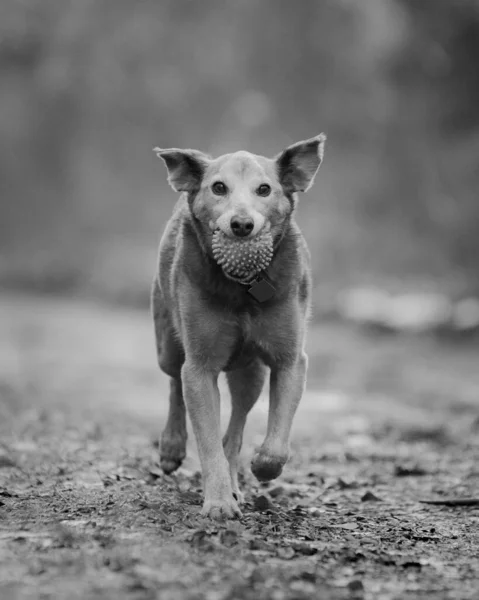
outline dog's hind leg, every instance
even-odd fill
[[[186,455],[186,442],[187,438],[186,423],[186,411],[182,393],[182,386],[180,378],[170,377],[169,411],[167,422],[164,430],[161,436],[160,453],[160,465],[163,471],[168,474],[178,469]]]
[[[160,464],[163,471],[168,474],[176,470],[181,464],[186,454],[187,431],[186,426],[186,410],[182,392],[181,367],[184,360],[184,354],[171,328],[170,317],[157,282],[155,280],[152,292],[152,309],[155,328],[155,336],[159,368],[170,377],[169,405],[167,422],[161,436],[160,449]]]
[[[238,469],[239,455],[242,444],[243,433],[248,413],[252,409],[260,394],[264,384],[267,369],[261,361],[256,360],[246,367],[230,371],[226,375],[231,395],[232,411],[228,427],[223,440],[223,445],[226,457],[228,461],[233,491],[238,502],[243,502],[243,496],[239,489],[238,478]]]

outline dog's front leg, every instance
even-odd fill
[[[187,360],[184,364],[182,370],[182,380],[184,397],[196,439],[202,471],[204,493],[205,497],[202,514],[216,519],[229,518],[242,515],[233,494],[228,464],[223,450],[220,426],[220,398],[217,383],[218,373],[206,371],[204,367],[195,364]]]
[[[292,364],[280,365],[271,369],[270,386],[270,403],[266,438],[259,450],[254,457],[251,465],[253,473],[259,481],[268,481],[276,478],[280,475],[289,455],[289,445],[290,433],[294,416],[304,390],[308,361],[307,354],[303,350]]]

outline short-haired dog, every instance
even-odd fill
[[[154,148],[166,165],[170,185],[180,196],[160,241],[158,266],[152,289],[152,303],[159,367],[170,377],[169,414],[160,445],[161,467],[166,474],[180,467],[186,451],[186,413],[191,420],[201,465],[204,495],[202,514],[214,518],[232,518],[240,515],[241,494],[238,483],[238,459],[247,415],[259,397],[268,372],[270,387],[269,408],[266,438],[252,459],[252,472],[260,482],[271,480],[279,476],[288,458],[292,421],[305,387],[308,358],[304,347],[311,297],[310,253],[294,217],[298,200],[297,193],[308,191],[322,161],[326,136],[322,134],[290,146],[272,159],[242,151],[213,158],[197,150]],[[225,371],[231,395],[232,412],[225,436],[221,436],[218,376]]]

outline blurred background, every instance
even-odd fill
[[[285,0],[209,0],[201,3],[190,0],[2,0],[0,26],[0,281],[1,287],[89,296],[142,306],[147,304],[159,237],[176,199],[167,184],[165,168],[152,151],[153,146],[193,147],[215,154],[241,149],[272,156],[288,144],[324,131],[328,136],[325,159],[313,191],[302,197],[297,217],[312,250],[316,284],[316,314],[329,310],[342,290],[372,285],[390,292],[423,290],[455,297],[474,296],[479,289],[479,69],[479,0],[304,0],[296,3]]]

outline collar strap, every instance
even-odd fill
[[[251,279],[245,280],[234,277],[225,272],[223,272],[227,278],[236,283],[243,285],[249,286],[247,291],[252,296],[260,303],[269,300],[274,296],[276,289],[264,269]]]

